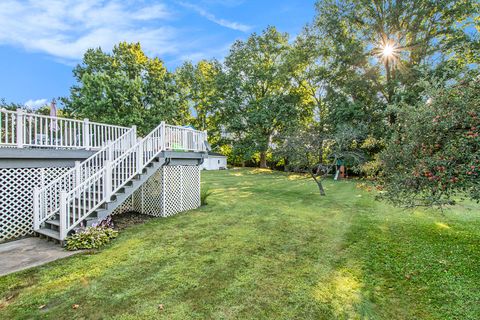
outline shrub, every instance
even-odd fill
[[[201,200],[201,205],[207,205],[208,203],[208,198],[213,192],[209,190],[208,186],[207,188],[202,188],[201,191],[201,196],[200,194]]]
[[[66,249],[70,251],[85,249],[97,249],[108,243],[113,239],[117,237],[118,232],[110,228],[100,227],[89,227],[79,232],[74,234],[66,239]]]

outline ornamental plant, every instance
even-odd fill
[[[398,116],[398,121],[392,138],[381,156],[384,172],[382,183],[385,191],[381,196],[398,205],[414,206],[421,205],[441,205],[453,203],[455,199],[472,199],[478,202],[480,198],[480,76],[471,74],[465,76],[460,80],[452,81],[450,87],[440,87],[430,86],[427,91],[428,95],[425,101],[414,106],[404,106]]]
[[[97,249],[105,245],[118,236],[118,232],[110,228],[99,226],[95,227],[88,227],[74,234],[66,239],[66,249],[70,251],[85,249]]]

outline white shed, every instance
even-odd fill
[[[227,169],[227,157],[219,153],[211,152],[209,152],[207,157],[205,158],[203,163],[200,168],[203,170],[218,170]]]

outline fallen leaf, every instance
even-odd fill
[[[72,308],[74,309],[78,309],[79,307],[79,305],[77,304],[73,304]]]
[[[158,307],[159,310],[162,311],[164,310],[164,305],[163,304],[159,304]]]
[[[38,309],[42,309],[45,308],[46,305],[40,305],[38,308]]]

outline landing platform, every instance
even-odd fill
[[[0,276],[37,266],[59,259],[67,257],[80,252],[78,251],[73,252],[64,250],[61,246],[52,242],[48,242],[43,239],[32,237],[0,244]]]

